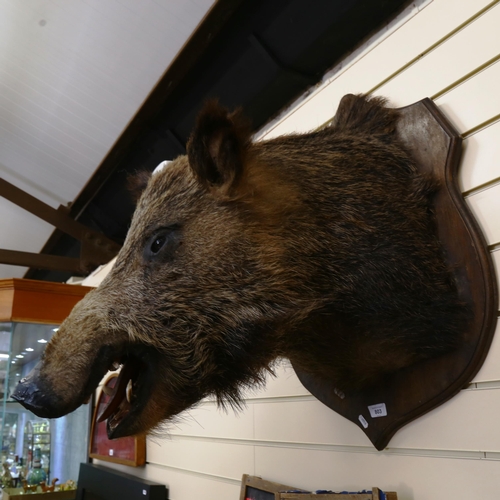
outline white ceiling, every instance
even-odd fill
[[[0,176],[55,208],[74,200],[181,48],[212,5],[215,0],[0,0]],[[54,228],[0,197],[0,248],[33,252],[39,252]],[[0,278],[21,277],[27,269],[14,266],[0,265]]]

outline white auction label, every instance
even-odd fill
[[[387,411],[385,403],[382,403],[374,405],[368,406],[368,409],[372,418],[375,418],[387,416]]]
[[[359,419],[360,422],[365,429],[368,427],[368,423],[364,417],[362,416],[364,415],[359,415],[358,419]]]

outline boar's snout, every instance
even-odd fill
[[[35,367],[25,378],[21,379],[11,397],[20,403],[26,408],[40,417],[47,418],[57,418],[67,413],[67,410],[60,400],[44,385],[40,375],[41,361]]]

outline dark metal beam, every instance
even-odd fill
[[[118,253],[121,246],[104,235],[72,219],[61,207],[57,210],[0,177],[0,195],[20,207],[81,242],[81,259],[65,258],[43,254],[35,254],[6,250],[0,251],[0,263],[52,270],[86,272],[90,271],[98,265],[106,263]]]
[[[0,195],[20,207],[78,240],[82,241],[92,234],[94,237],[99,238],[104,243],[108,244],[112,248],[118,250],[119,246],[104,235],[95,231],[72,219],[62,210],[57,210],[0,177]]]
[[[57,271],[62,271],[74,273],[81,273],[85,272],[81,265],[80,259],[58,256],[40,254],[18,251],[0,249],[0,263],[4,264],[41,269],[47,269]]]

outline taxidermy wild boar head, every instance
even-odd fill
[[[383,100],[350,95],[343,99],[331,126],[315,132],[253,143],[243,117],[209,101],[201,112],[187,147],[188,152],[146,180],[126,241],[111,272],[98,288],[88,294],[75,308],[48,345],[40,365],[16,388],[14,397],[39,416],[57,417],[72,411],[88,399],[106,372],[119,364],[123,365],[114,396],[102,415],[111,438],[147,432],[213,394],[220,404],[240,405],[242,388],[262,383],[276,358],[288,358],[303,372],[326,376],[344,391],[356,391],[394,371],[454,349],[465,319],[452,278],[444,263],[430,204],[435,182],[420,175],[399,142],[395,129],[398,111],[386,107]]]

